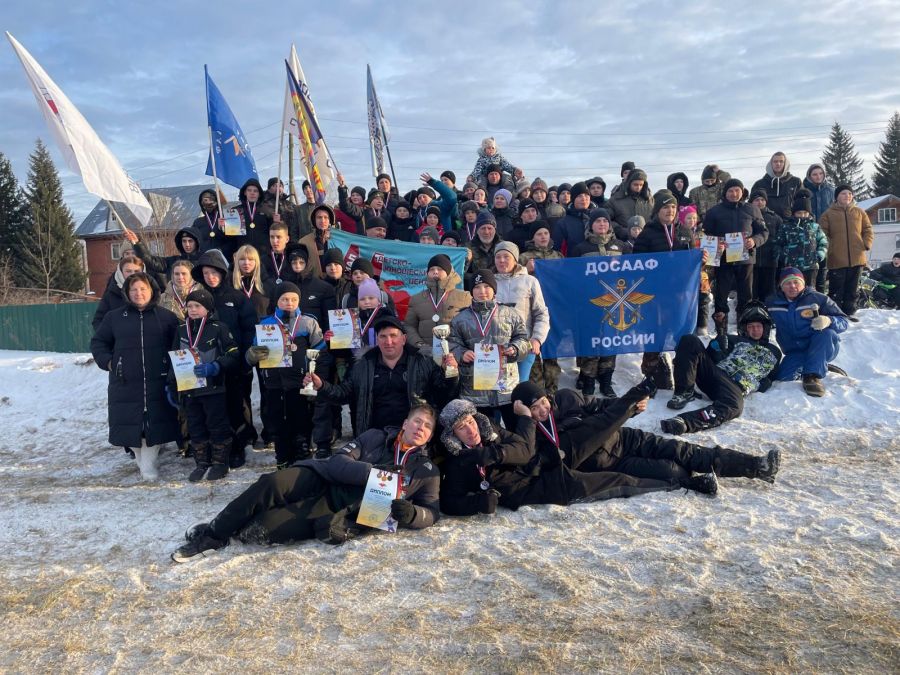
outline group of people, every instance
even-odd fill
[[[820,397],[843,333],[854,319],[856,286],[872,239],[871,225],[847,186],[829,186],[822,165],[812,165],[803,181],[791,175],[787,157],[777,152],[751,190],[714,165],[704,168],[701,185],[691,190],[684,172],[670,175],[665,189],[651,192],[645,172],[627,161],[610,195],[601,177],[551,187],[509,163],[489,137],[461,190],[452,171],[422,175],[422,187],[401,196],[388,175],[378,175],[374,189],[347,188],[340,175],[338,208],[316,202],[307,182],[301,204],[284,195],[281,181],[246,181],[234,210],[240,218],[240,234],[232,234],[215,191],[201,191],[199,218],[175,234],[176,255],[157,256],[130,229],[124,232],[134,251],[122,258],[96,312],[91,350],[99,367],[109,371],[109,441],[133,454],[144,478],[156,479],[158,446],[174,441],[195,460],[189,481],[217,480],[244,463],[248,445],[274,446],[276,466],[210,522],[191,529],[174,559],[186,560],[224,546],[233,535],[248,541],[282,542],[314,537],[337,544],[364,530],[355,522],[370,469],[399,474],[402,486],[390,510],[400,527],[427,528],[443,513],[465,515],[540,503],[567,504],[683,487],[714,495],[717,475],[772,479],[780,464],[777,451],[764,457],[653,435],[624,425],[661,389],[674,390],[667,406],[678,412],[703,393],[710,404],[661,421],[661,431],[673,436],[718,426],[742,414],[744,397],[780,381],[801,379],[806,394]],[[703,237],[718,237],[714,255],[704,251],[696,331],[678,342],[673,366],[665,353],[643,353],[641,368],[646,379],[618,397],[612,386],[616,356],[579,356],[576,390],[559,389],[560,366],[541,354],[552,320],[534,271],[534,260],[663,252],[698,248]],[[426,265],[426,289],[411,298],[401,317],[371,260],[349,257],[330,241],[335,228],[370,237],[466,248],[466,269],[454,269],[449,256],[436,252]],[[354,309],[358,318],[359,346],[332,350],[329,310]],[[498,380],[487,387],[476,380],[474,362],[485,345],[501,354]],[[193,354],[195,386],[179,393],[170,351]],[[284,356],[258,343],[258,326],[283,335]],[[744,246],[740,260],[724,255],[726,236],[738,234]],[[342,437],[342,407],[349,404],[352,441],[332,451]],[[260,388],[260,431],[249,402],[255,372]],[[449,325],[448,353],[438,348],[434,328]],[[736,293],[736,333],[728,334],[729,296]],[[710,292],[714,338],[708,338]]]

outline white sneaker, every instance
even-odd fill
[[[135,450],[135,459],[142,477],[148,481],[157,481],[159,476],[157,465],[159,446],[147,446],[142,441],[142,447]]]

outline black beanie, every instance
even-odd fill
[[[550,226],[548,222],[542,219],[539,219],[533,222],[530,229],[530,238],[533,239],[536,233],[541,229],[547,229],[550,233]]]
[[[350,269],[351,273],[358,270],[366,273],[371,278],[375,278],[375,272],[372,263],[368,259],[359,257],[353,262]]]
[[[308,262],[309,258],[309,252],[306,246],[302,244],[296,243],[288,246],[286,250],[289,261],[298,258]]]
[[[497,283],[493,272],[488,269],[479,269],[471,278],[469,291],[473,290],[476,285],[484,283],[491,287],[496,295],[497,289]]]
[[[435,254],[429,261],[426,267],[426,271],[432,267],[436,266],[444,270],[449,275],[452,271],[452,265],[448,256],[444,254]]]
[[[533,199],[527,198],[519,201],[519,215],[521,215],[526,209],[531,208],[535,209],[537,212],[538,208],[536,203]]]
[[[753,189],[748,197],[751,202],[758,198],[761,198],[768,202],[768,196],[765,190],[761,188]]]
[[[671,204],[678,205],[678,200],[672,193],[672,192],[666,189],[661,189],[655,193],[653,197],[654,201],[652,212],[653,217],[655,217],[664,205],[665,206]]]
[[[812,194],[808,189],[800,188],[795,193],[792,202],[792,207],[791,212],[794,213],[800,211],[805,211],[808,213],[812,213],[812,209],[811,200]]]
[[[416,192],[417,195],[426,195],[434,199],[437,197],[433,189],[429,186],[421,186]]]
[[[442,245],[447,239],[452,239],[456,242],[458,246],[462,244],[461,237],[459,232],[455,230],[449,230],[445,232],[441,238]]]
[[[848,191],[853,192],[852,186],[848,184],[840,184],[835,188],[834,195],[835,201],[839,194],[844,191]]]
[[[435,215],[441,218],[441,211],[440,207],[430,205],[426,210],[426,215]]]
[[[204,288],[200,288],[189,293],[185,300],[185,303],[190,302],[196,302],[202,305],[211,314],[215,309],[215,302],[210,292]]]
[[[723,199],[725,193],[730,189],[736,187],[740,187],[743,191],[744,185],[740,180],[736,178],[731,178],[726,181],[723,187]]]
[[[570,191],[570,195],[573,202],[574,202],[575,198],[581,195],[586,195],[590,196],[590,192],[585,182],[576,182],[572,187]]]
[[[274,302],[277,303],[281,296],[287,293],[293,293],[297,294],[298,298],[302,298],[301,290],[298,286],[291,282],[283,282],[276,287],[274,298]]]
[[[715,165],[706,165],[703,170],[701,176],[701,180],[706,180],[713,179],[717,178],[718,174],[718,167]]]
[[[283,187],[283,183],[276,177],[272,177],[268,179],[267,185],[267,189],[271,188],[271,187],[277,183],[282,184],[282,188]]]
[[[356,186],[351,189],[350,194],[358,194],[365,200],[366,196],[366,192],[364,188],[360,186]]]
[[[631,161],[627,161],[622,164],[620,171],[620,176],[627,171],[629,172],[635,169],[635,163]]]
[[[325,251],[323,262],[323,267],[329,264],[340,264],[343,268],[344,264],[344,256],[341,250],[337,248],[330,248]]]
[[[511,394],[511,402],[521,401],[526,407],[530,407],[540,399],[546,396],[546,392],[536,384],[530,381],[524,381],[515,386]]]
[[[385,194],[376,188],[370,189],[370,190],[366,199],[366,203],[370,204],[374,198],[379,197],[384,201],[385,199]]]
[[[456,177],[454,172],[450,170],[444,170],[440,175],[441,178],[446,177],[455,185],[456,181]]]
[[[387,229],[387,224],[385,220],[381,217],[375,216],[376,217],[367,218],[366,220],[365,229],[367,230],[376,228],[380,228]]]
[[[485,171],[485,176],[490,173],[494,172],[498,173],[502,175],[502,167],[498,164],[492,164],[488,165]]]

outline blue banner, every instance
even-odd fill
[[[453,268],[462,280],[466,259],[466,248],[405,242],[372,238],[347,233],[340,230],[331,229],[329,248],[339,248],[343,253],[347,268],[359,257],[370,260],[383,285],[394,301],[400,318],[405,318],[410,297],[426,289],[425,283],[428,263],[435,254],[444,254],[449,257]]]
[[[211,148],[205,175],[213,176],[213,159],[215,163],[215,176],[220,180],[239,189],[250,178],[258,178],[257,172],[250,148],[236,119],[230,108],[204,66],[206,83],[208,122],[211,135]]]
[[[535,259],[535,271],[550,313],[551,330],[541,352],[545,357],[602,356],[625,353],[672,351],[681,336],[693,332],[696,326],[702,252],[697,250],[609,257],[587,257],[558,260]]]

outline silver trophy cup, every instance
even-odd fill
[[[445,324],[434,326],[433,331],[434,336],[440,340],[441,348],[443,353],[442,356],[450,355],[450,349],[447,339],[450,333],[450,326]],[[454,378],[458,376],[458,368],[455,366],[444,366],[444,373],[446,378]]]
[[[307,349],[306,354],[308,361],[308,370],[309,374],[314,374],[316,370],[316,361],[320,355],[320,350]],[[302,388],[300,393],[304,395],[313,397],[317,396],[317,392],[315,389],[312,381],[311,381]]]

